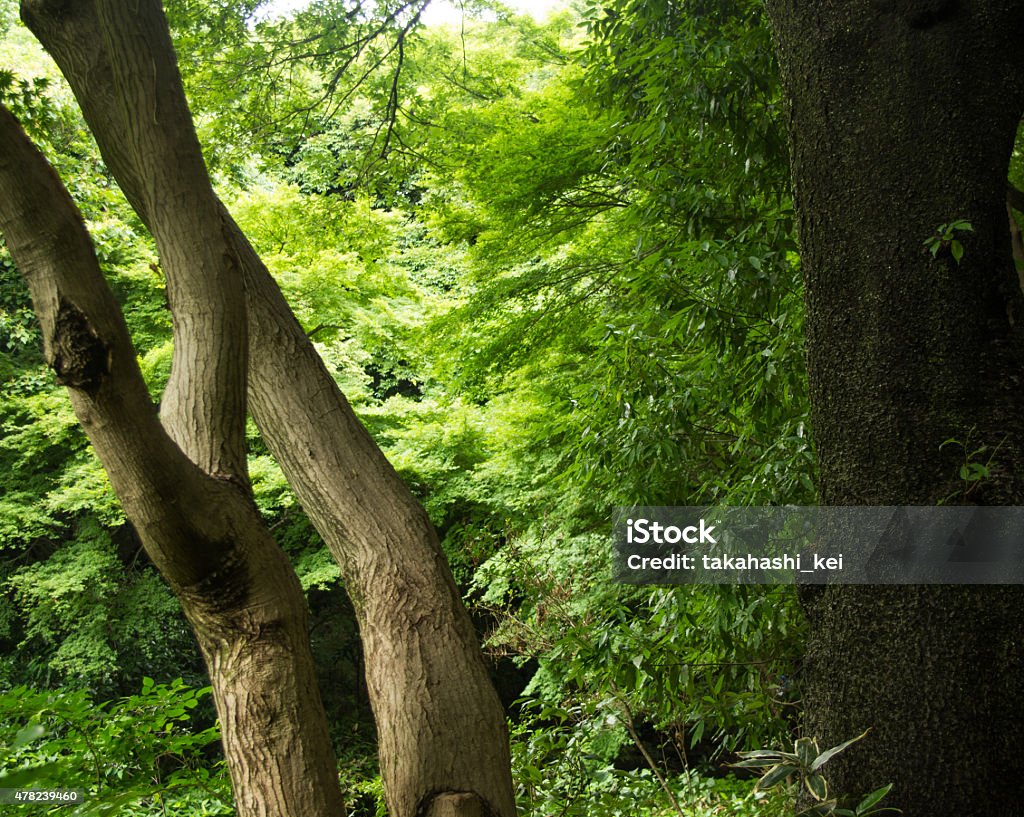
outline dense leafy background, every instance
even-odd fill
[[[168,10],[197,123],[219,190],[269,266],[330,369],[386,453],[429,510],[494,661],[495,678],[513,719],[515,773],[523,814],[768,814],[786,801],[757,798],[727,765],[739,750],[788,742],[797,711],[802,622],[789,588],[634,588],[611,583],[607,564],[610,518],[615,505],[812,503],[814,474],[801,346],[802,307],[775,68],[759,2],[612,0],[554,12],[544,24],[497,7],[454,27],[420,28],[417,4],[361,10],[327,0],[291,17],[256,16],[248,3],[170,3]],[[178,606],[149,563],[43,359],[27,292],[7,255],[0,250],[0,686],[6,749],[0,786],[71,781],[93,796],[83,813],[230,814],[226,780],[220,768],[202,666]],[[1,0],[0,92],[54,163],[85,215],[103,267],[122,304],[153,399],[159,399],[171,361],[170,323],[156,249],[109,177],[60,77]],[[257,504],[298,570],[313,616],[312,637],[351,814],[373,814],[382,807],[354,621],[336,568],[253,427],[250,466]]]

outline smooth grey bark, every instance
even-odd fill
[[[219,207],[224,231],[209,249],[220,253],[226,264],[238,263],[243,276],[249,331],[249,409],[305,510],[338,561],[357,613],[364,649],[367,681],[377,725],[382,772],[390,814],[398,817],[427,814],[436,800],[449,792],[468,796],[444,800],[446,804],[475,802],[484,813],[510,817],[515,813],[505,715],[487,673],[476,636],[428,517],[355,416],[256,253],[212,193],[203,187],[193,195]],[[72,87],[106,161],[132,205],[153,231],[160,216],[148,191],[148,171],[128,147],[127,130],[168,127],[146,116],[134,118],[108,77],[121,45],[119,28],[106,27],[91,0],[23,0],[22,17],[58,63]],[[161,149],[146,158],[173,170],[173,158]],[[187,110],[179,81],[161,92],[178,94],[183,102],[172,110]],[[143,111],[153,105],[142,98]],[[142,0],[142,9],[156,5]]]
[[[219,460],[196,465],[161,425],[140,373],[121,312],[100,271],[84,223],[61,182],[6,109],[0,105],[0,228],[12,255],[26,279],[42,329],[46,360],[68,389],[73,407],[150,557],[175,592],[196,635],[209,672],[240,817],[299,815],[337,817],[343,807],[309,645],[306,600],[287,558],[270,537],[241,479],[218,472]],[[194,388],[216,392],[225,386],[214,348],[204,357],[198,348],[191,353],[205,367],[191,377]],[[215,448],[216,436],[206,427],[196,434],[199,456]]]
[[[1024,105],[1024,50],[1020,49],[1024,3],[983,0],[881,0],[840,4],[768,0],[788,108],[792,167],[806,292],[808,370],[823,503],[841,505],[1023,504],[1024,488],[1024,304],[1012,258],[1006,210],[1006,180],[1009,157]],[[907,817],[977,814],[1008,815],[1019,812],[1024,730],[1024,593],[1020,587],[907,587],[808,588],[802,595],[811,628],[805,664],[804,731],[826,747],[871,729],[870,736],[824,768],[834,792],[860,796],[891,781],[895,786],[885,804],[901,808]],[[958,264],[947,245],[933,258],[923,241],[956,218],[969,220],[974,231],[959,233],[965,254]],[[989,475],[977,484],[962,481],[959,469],[969,457],[988,466]]]

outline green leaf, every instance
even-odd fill
[[[795,767],[787,764],[778,764],[770,769],[757,783],[755,787],[762,790],[770,788],[786,780],[798,770]]]
[[[827,797],[828,790],[825,778],[819,773],[815,773],[804,778],[805,785],[809,793],[818,801],[824,801]]]
[[[811,765],[811,771],[816,771],[832,758],[866,736],[871,729],[868,729],[858,736],[831,748],[819,755]]]
[[[738,768],[763,768],[775,765],[784,760],[778,753],[766,752],[764,756],[759,758],[750,758],[728,765]]]
[[[856,806],[856,814],[864,814],[871,808],[880,802],[889,792],[894,784],[891,783],[870,793]]]
[[[23,768],[0,772],[0,786],[7,788],[27,788],[33,785],[39,785],[39,781],[51,779],[51,776],[60,774],[66,768],[57,762],[50,762],[27,768]]]
[[[46,733],[46,729],[40,724],[36,722],[31,722],[18,731],[11,745],[11,749],[18,749],[31,743],[41,737]]]
[[[808,768],[810,767],[818,753],[818,749],[812,739],[807,737],[801,737],[795,743],[795,750],[800,762],[801,766]]]
[[[957,264],[959,264],[964,254],[964,250],[962,244],[958,241],[954,239],[951,242],[950,246],[953,257]]]

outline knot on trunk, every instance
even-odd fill
[[[83,390],[93,395],[99,388],[103,379],[110,372],[110,354],[107,346],[95,331],[84,313],[73,302],[61,297],[53,331],[51,350],[51,365],[61,385]]]

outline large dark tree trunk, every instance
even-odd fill
[[[841,3],[768,0],[788,104],[792,163],[806,291],[808,363],[823,503],[837,505],[1024,504],[1024,304],[1012,259],[1005,203],[1007,166],[1024,103],[1024,3],[961,0],[887,0]],[[804,732],[828,746],[872,728],[869,738],[825,767],[835,793],[861,794],[889,782],[896,784],[888,801],[910,817],[1019,814],[1024,728],[1024,595],[1018,587],[835,587],[803,594],[811,627],[806,663]],[[974,229],[957,233],[965,252],[960,263],[945,244],[934,258],[923,242],[941,226],[958,219],[968,220]],[[990,475],[972,486],[959,477],[966,454],[972,451]]]
[[[180,153],[167,146],[163,135],[192,129],[177,73],[163,70],[174,59],[169,41],[152,44],[150,53],[134,50],[117,4],[87,0],[23,0],[21,15],[60,66],[72,87],[108,165],[131,203],[158,239],[176,207],[209,214],[211,206],[219,213],[202,253],[219,258],[221,266],[237,266],[243,278],[249,342],[249,409],[309,516],[339,562],[358,617],[364,647],[367,679],[378,730],[382,771],[390,813],[397,817],[431,814],[433,808],[511,816],[514,810],[505,714],[489,679],[473,628],[429,519],[355,416],[288,307],[271,276],[208,186],[194,186],[186,197],[169,198],[153,178],[202,161],[197,145]],[[156,0],[142,0],[131,12],[164,25]],[[192,288],[189,277],[173,265],[165,270],[183,295]],[[118,69],[134,56],[136,64],[119,76]],[[133,145],[149,146],[141,156]]]

